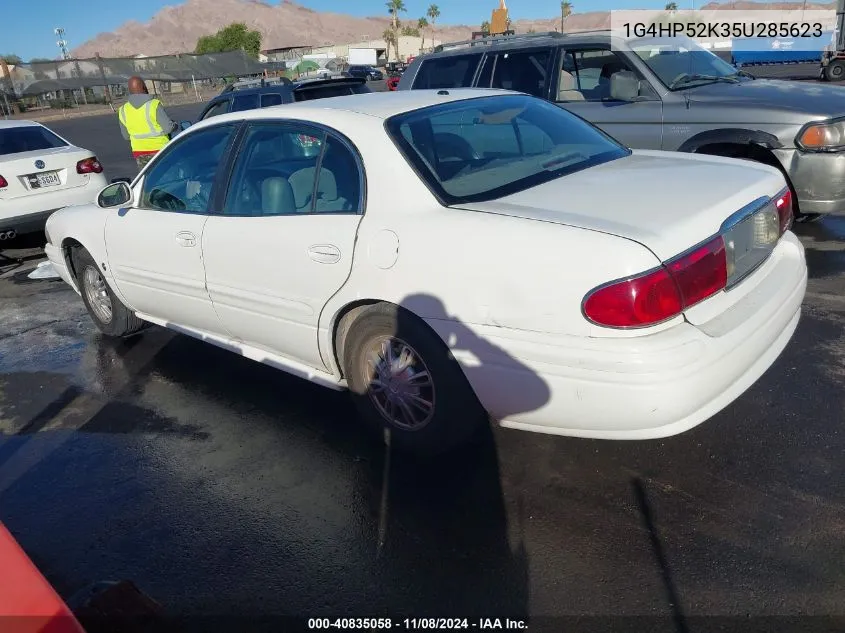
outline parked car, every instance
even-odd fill
[[[777,167],[785,175],[794,199],[797,220],[814,220],[825,214],[845,214],[845,187],[842,183],[845,148],[845,92],[839,87],[813,83],[755,78],[687,38],[624,38],[607,31],[567,34],[539,34],[492,38],[442,46],[411,64],[399,84],[399,90],[466,87],[470,86],[505,88],[547,99],[590,121],[630,148],[668,150],[742,158]]]
[[[360,65],[350,65],[346,72],[351,77],[364,78],[367,80],[384,80],[384,75],[382,71],[372,66]]]
[[[371,93],[370,88],[366,85],[366,81],[358,78],[335,78],[331,79],[310,79],[294,82],[276,83],[224,92],[210,100],[203,109],[198,119],[203,120],[226,113],[242,111],[316,99],[355,94]]]
[[[426,453],[460,445],[489,419],[525,431],[608,439],[643,439],[676,435],[709,419],[750,387],[778,357],[796,329],[807,281],[804,249],[790,229],[791,195],[781,172],[770,166],[715,156],[630,150],[578,117],[535,97],[490,89],[359,95],[228,114],[200,122],[172,141],[134,180],[106,186],[96,204],[60,210],[48,219],[46,253],[63,279],[79,292],[95,324],[107,335],[124,337],[148,322],[194,336],[329,388],[350,390],[364,420],[380,433],[389,428],[393,447]]]
[[[101,163],[91,151],[74,145],[40,123],[24,120],[0,120],[0,243],[21,234],[33,233],[43,230],[47,218],[56,209],[75,204],[91,204],[96,198],[97,194],[107,183]]]

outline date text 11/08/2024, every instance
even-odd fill
[[[656,37],[721,38],[820,38],[823,34],[823,25],[819,23],[774,23],[770,22],[746,23],[667,22],[663,23],[638,23],[626,22],[621,25],[625,37]]]
[[[507,618],[482,618],[478,619],[458,618],[407,618],[403,619],[383,618],[310,618],[308,622],[308,630],[423,630],[434,631],[457,630],[524,630],[529,628],[525,620],[514,620]]]

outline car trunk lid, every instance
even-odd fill
[[[95,157],[92,152],[73,146],[64,146],[55,148],[4,155],[0,155],[0,174],[9,184],[0,190],[0,199],[5,200],[74,188],[87,184],[90,175],[77,173],[76,164],[83,159]]]
[[[672,258],[719,232],[724,222],[742,208],[760,198],[774,196],[786,186],[783,176],[773,168],[749,162],[740,167],[735,160],[717,157],[635,150],[630,156],[581,171],[494,201],[455,205],[459,208],[569,225],[615,235],[636,241],[648,247],[662,262]]]

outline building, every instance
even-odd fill
[[[300,59],[307,55],[312,54],[312,46],[290,46],[285,47],[262,50],[259,56],[259,61],[263,63],[270,62],[275,62],[292,61]]]
[[[417,56],[421,53],[431,49],[443,42],[429,37],[399,36],[398,57],[396,49],[393,45],[389,46],[390,59],[387,58],[388,46],[384,39],[371,39],[349,44],[314,47],[311,55],[323,54],[330,57],[337,57],[343,59],[348,59],[350,48],[376,48],[378,64],[383,65],[389,61],[405,61],[409,58]]]

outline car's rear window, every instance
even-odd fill
[[[372,92],[365,84],[352,83],[354,84],[340,84],[324,86],[305,87],[297,88],[294,93],[296,101],[303,101],[349,95],[368,93]]]
[[[446,205],[493,200],[539,185],[562,176],[629,155],[629,150],[586,121],[542,99],[518,95],[469,99],[426,108],[391,117],[386,123],[387,131],[406,158],[436,196]]]
[[[466,87],[470,87],[481,57],[481,53],[465,55],[448,56],[427,60],[422,62],[414,80],[413,89],[432,89]]]
[[[0,156],[33,151],[39,151],[68,146],[68,144],[48,129],[42,126],[33,125],[0,129]]]

